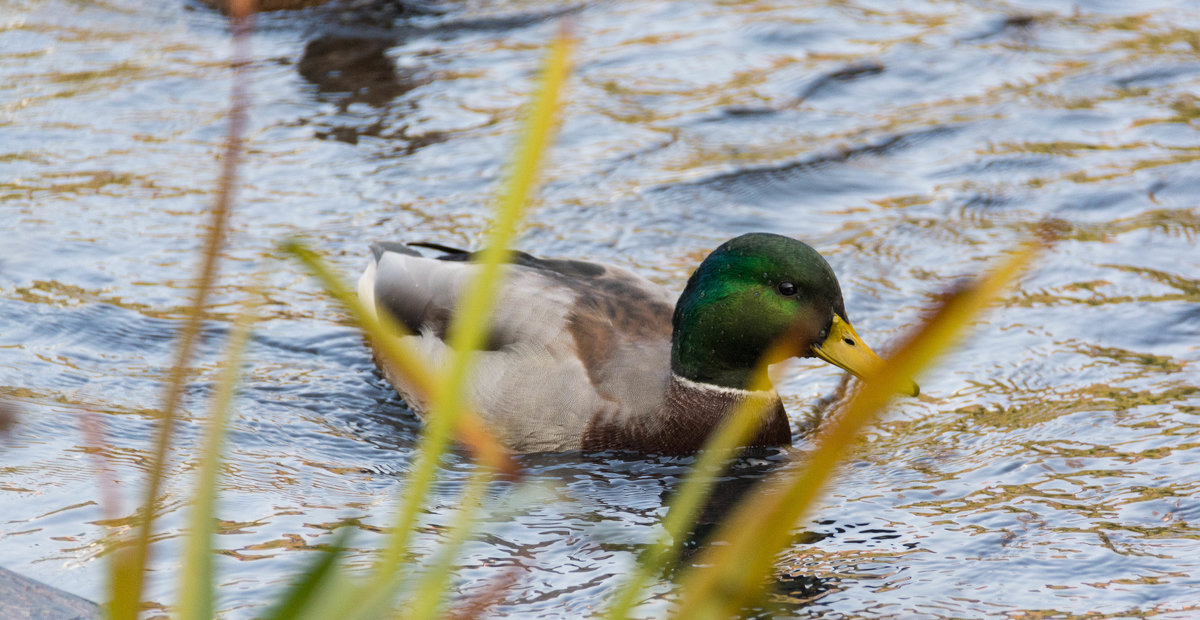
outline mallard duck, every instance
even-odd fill
[[[790,445],[790,426],[776,390],[746,390],[755,367],[769,350],[777,351],[771,364],[789,357],[817,357],[859,376],[881,362],[850,325],[836,275],[822,256],[807,244],[777,234],[751,233],[729,240],[710,253],[690,277],[676,303],[665,289],[625,269],[578,260],[543,259],[515,252],[496,303],[487,345],[476,359],[469,390],[474,407],[501,442],[518,453],[622,449],[673,455],[697,450],[731,407],[747,399],[762,400],[766,417],[750,446]],[[405,336],[436,370],[448,361],[449,346],[443,341],[454,307],[477,267],[468,252],[431,244],[373,243],[373,258],[358,282],[358,292],[367,309],[391,314],[414,334]],[[401,378],[383,368],[388,379],[419,415],[426,409]],[[440,251],[437,257],[423,256],[414,246]],[[770,345],[783,339],[793,344],[782,352]]]

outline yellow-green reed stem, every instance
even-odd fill
[[[402,618],[416,620],[437,618],[442,615],[449,581],[458,552],[473,532],[478,511],[489,483],[493,478],[493,472],[485,468],[476,468],[468,482],[457,503],[459,507],[456,517],[449,531],[448,538],[440,543],[438,550],[438,559],[427,568],[426,572],[417,584],[414,599],[407,602],[401,610]]]
[[[627,618],[638,596],[642,595],[646,582],[677,558],[683,542],[716,482],[716,478],[731,459],[736,458],[742,448],[761,427],[766,403],[749,399],[744,401],[724,418],[714,433],[708,438],[702,451],[697,454],[696,461],[676,492],[663,522],[663,531],[650,549],[646,552],[630,577],[615,595],[604,617],[613,620]],[[792,343],[782,341],[775,344],[775,351],[764,355],[763,360],[751,375],[750,390],[772,390],[766,360],[788,357],[775,352],[791,348]]]
[[[481,262],[480,274],[467,289],[451,327],[450,343],[455,351],[450,367],[442,377],[431,378],[411,351],[403,352],[403,344],[394,336],[403,332],[390,317],[382,314],[376,322],[316,255],[296,241],[286,243],[284,249],[300,258],[368,333],[388,364],[409,378],[419,377],[418,386],[427,386],[430,393],[428,422],[418,447],[418,456],[414,469],[407,478],[400,507],[386,547],[366,585],[356,591],[352,597],[337,596],[355,607],[350,610],[343,608],[342,612],[352,617],[374,616],[385,609],[399,581],[417,515],[427,496],[438,462],[448,447],[451,430],[460,425],[466,405],[461,398],[470,355],[480,345],[487,330],[487,320],[497,287],[500,264],[505,260],[523,207],[527,202],[543,153],[551,135],[560,91],[565,80],[570,40],[561,35],[553,45],[543,74],[542,85],[527,124],[526,131],[506,189],[499,200],[495,223]],[[330,581],[344,583],[344,578]]]
[[[348,604],[343,603],[341,593],[352,593],[354,589],[347,579],[345,572],[339,570],[345,557],[348,543],[356,528],[345,525],[335,532],[332,544],[317,558],[301,571],[284,593],[263,616],[261,620],[297,620],[301,618],[324,618],[339,617]]]
[[[756,492],[740,504],[712,538],[724,543],[709,547],[680,581],[680,602],[675,611],[676,618],[725,620],[756,603],[763,594],[777,554],[788,544],[794,525],[815,501],[837,465],[853,445],[858,434],[909,381],[953,345],[974,318],[1012,282],[1030,261],[1037,248],[1029,245],[1015,253],[997,269],[979,281],[956,292],[885,365],[867,377],[862,388],[819,438],[816,448],[803,465],[776,476],[782,480]]]
[[[403,500],[387,547],[377,566],[371,589],[379,591],[395,583],[394,575],[405,554],[418,513],[434,477],[436,466],[447,448],[450,434],[464,406],[464,384],[472,354],[481,345],[490,325],[490,311],[498,289],[500,267],[510,254],[509,247],[516,233],[516,228],[531,191],[554,125],[561,90],[567,74],[571,40],[563,33],[553,42],[542,74],[541,85],[527,120],[523,137],[507,183],[498,201],[494,223],[475,276],[466,287],[449,329],[449,343],[454,352],[447,369],[436,384],[427,418],[428,424],[421,440],[415,468],[408,478]]]
[[[282,250],[296,257],[321,284],[326,291],[345,308],[351,319],[359,325],[370,340],[382,363],[404,377],[419,400],[427,401],[436,381],[418,353],[399,337],[408,333],[390,314],[368,312],[357,297],[322,258],[298,240],[292,239],[282,245]],[[305,618],[322,618],[337,613],[345,618],[376,617],[384,615],[389,607],[391,594],[405,570],[397,565],[390,579],[378,572],[366,585],[355,584],[345,574],[336,573],[320,584],[320,593],[309,593],[310,602],[299,616]],[[516,473],[516,466],[505,448],[498,443],[472,411],[466,410],[458,421],[459,438],[466,441],[480,463],[498,471]],[[407,547],[411,534],[411,530],[398,537],[395,531],[388,541],[403,552]]]
[[[231,107],[226,145],[216,199],[212,208],[198,279],[181,334],[165,392],[163,409],[159,420],[141,509],[131,547],[119,549],[112,555],[110,571],[110,595],[107,612],[112,620],[135,620],[140,610],[145,572],[150,559],[150,544],[152,528],[177,414],[182,397],[187,367],[194,353],[196,339],[216,275],[219,251],[224,242],[237,174],[243,150],[243,137],[246,121],[249,44],[250,11],[240,2],[241,9],[231,17],[234,44]]]
[[[176,612],[181,620],[206,620],[213,616],[213,547],[216,493],[223,445],[237,387],[243,355],[261,304],[261,297],[256,293],[252,293],[235,323],[226,348],[226,356],[211,403],[199,469],[194,487],[189,532],[187,537]],[[255,285],[251,290],[258,291],[263,287]]]

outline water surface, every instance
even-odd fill
[[[229,448],[220,512],[220,609],[230,618],[252,617],[344,522],[356,525],[354,563],[368,565],[411,459],[419,422],[378,375],[356,332],[295,265],[272,258],[281,238],[303,234],[349,276],[362,268],[370,240],[404,239],[477,246],[541,51],[566,13],[581,41],[562,132],[520,246],[536,254],[585,257],[629,267],[676,291],[705,252],[738,233],[762,230],[797,236],[819,249],[839,272],[850,316],[866,339],[885,350],[952,284],[983,269],[1049,222],[1063,238],[922,384],[923,398],[900,401],[864,438],[817,512],[798,525],[796,542],[778,561],[774,616],[1192,615],[1200,609],[1200,370],[1200,16],[1191,2],[627,2],[580,5],[512,0],[441,5],[442,14],[407,15],[388,2],[358,13],[325,8],[263,16],[253,40],[251,130],[218,300],[212,306],[169,477],[148,596],[169,605],[202,419],[232,315],[266,269],[266,319],[255,334]],[[228,106],[229,36],[223,17],[200,4],[9,0],[0,11],[0,397],[20,408],[20,421],[0,442],[0,565],[87,597],[104,597],[104,543],[129,525],[161,393],[213,195]],[[580,617],[600,609],[654,535],[672,489],[690,460],[601,454],[528,456],[529,489],[498,482],[489,492],[488,519],[464,556],[459,592],[474,593],[503,567],[518,567],[520,578],[494,617]],[[795,363],[778,382],[804,451],[808,427],[842,397],[840,372],[816,362]],[[448,463],[418,546],[423,554],[435,548],[470,466],[458,456]],[[748,460],[722,489],[724,502],[787,457],[771,452]],[[647,592],[646,616],[664,609],[665,581]],[[118,507],[105,513],[104,469],[115,479]]]

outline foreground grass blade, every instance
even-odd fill
[[[744,446],[760,428],[763,420],[764,403],[746,400],[726,417],[706,442],[695,463],[675,493],[663,523],[663,531],[654,544],[642,556],[633,573],[614,596],[604,617],[614,620],[627,618],[639,595],[643,593],[646,582],[677,558],[683,542],[715,484],[718,476],[731,459],[736,458]],[[773,390],[768,374],[769,365],[763,362],[755,370],[748,388],[752,390]],[[788,356],[769,353],[763,359],[780,359]],[[775,347],[784,349],[792,345],[780,341]]]
[[[234,48],[231,105],[226,145],[216,199],[211,214],[198,280],[188,311],[167,385],[163,408],[158,424],[146,485],[143,504],[139,513],[134,538],[130,547],[117,549],[111,558],[108,614],[112,620],[135,620],[140,612],[145,573],[150,557],[150,539],[175,423],[183,392],[187,367],[194,353],[196,338],[216,275],[218,254],[224,242],[238,169],[243,151],[243,136],[247,122],[247,82],[252,1],[241,0],[233,3],[235,10],[230,14]]]
[[[274,608],[263,617],[267,620],[293,620],[303,617],[314,601],[329,592],[342,588],[347,589],[344,583],[337,586],[331,586],[331,578],[335,577],[337,562],[344,556],[349,540],[355,531],[354,527],[344,525],[336,535],[330,548],[321,552],[317,558],[288,589],[276,604]]]
[[[472,446],[481,462],[492,464],[502,471],[515,471],[515,465],[466,406],[461,397],[471,355],[487,334],[488,320],[498,286],[501,264],[507,260],[523,207],[527,204],[541,159],[552,132],[561,88],[566,76],[570,40],[563,34],[554,44],[543,75],[542,86],[527,125],[526,132],[507,185],[499,201],[493,229],[482,257],[479,276],[468,286],[450,329],[450,343],[456,352],[445,375],[432,377],[420,358],[395,336],[405,332],[392,318],[382,313],[376,321],[320,258],[297,241],[286,242],[284,250],[299,258],[365,330],[385,363],[406,376],[421,395],[428,394],[430,413],[419,447],[416,465],[407,478],[403,496],[387,546],[366,585],[347,594],[348,579],[343,575],[331,581],[340,585],[326,588],[330,595],[312,605],[305,617],[315,617],[327,609],[336,609],[346,617],[370,617],[384,614],[406,568],[403,564],[419,511],[425,503],[439,460],[448,447],[451,431],[457,431],[459,438],[483,443]],[[441,583],[449,576],[450,564],[443,562],[436,564],[426,580]],[[468,496],[459,517],[469,523],[480,500]]]
[[[186,543],[177,607],[178,617],[182,620],[204,620],[214,617],[213,566],[213,546],[216,493],[222,450],[244,353],[262,299],[254,293],[235,323],[226,351],[226,357],[211,404],[199,471],[194,488],[189,530]],[[260,284],[251,290],[262,290]]]
[[[298,259],[334,299],[338,301],[369,338],[382,363],[405,376],[419,398],[424,399],[433,392],[436,380],[418,353],[399,337],[408,331],[385,312],[376,314],[366,311],[357,297],[322,258],[298,240],[292,239],[283,243],[282,250]],[[365,586],[337,570],[311,586],[317,591],[291,590],[288,596],[305,598],[306,603],[297,607],[288,598],[278,604],[279,609],[295,609],[296,618],[322,618],[337,613],[344,618],[377,617],[387,614],[393,589],[405,571],[399,564],[404,557],[411,534],[410,528],[405,532],[392,532],[386,554],[377,564],[387,561],[395,568],[385,575],[377,566],[374,576]],[[477,415],[467,409],[458,419],[455,430],[458,438],[473,452],[478,462],[499,471],[516,476],[520,472],[506,449],[494,438]],[[414,520],[420,503],[411,509]],[[415,471],[406,479],[411,484]]]
[[[501,281],[501,266],[510,256],[510,248],[554,128],[560,94],[567,74],[571,40],[563,30],[552,45],[542,75],[540,88],[528,117],[520,146],[505,187],[498,201],[493,225],[479,260],[479,268],[460,300],[448,332],[448,341],[454,354],[434,393],[415,469],[409,479],[402,508],[392,532],[393,540],[379,565],[376,585],[390,579],[402,557],[415,524],[418,509],[423,504],[438,462],[448,446],[449,432],[464,409],[465,381],[474,352],[482,345],[490,327],[490,315]],[[474,510],[475,506],[463,505],[461,510]]]
[[[574,42],[564,25],[550,47],[542,72],[539,88],[527,117],[521,143],[508,178],[497,203],[494,221],[473,280],[466,288],[449,329],[448,339],[454,355],[439,387],[431,413],[431,425],[419,468],[432,469],[441,453],[445,450],[446,430],[460,414],[467,391],[465,382],[474,354],[482,345],[489,331],[491,314],[503,278],[501,268],[509,259],[518,224],[532,194],[536,179],[556,126],[562,91],[570,68],[570,55]],[[432,618],[439,612],[452,568],[454,555],[466,538],[490,476],[487,472],[481,472],[472,478],[459,503],[459,523],[443,551],[443,559],[435,564],[421,582],[413,608],[413,618]],[[396,526],[411,529],[415,524],[415,513]]]
[[[680,600],[675,616],[690,619],[724,619],[741,615],[744,609],[756,603],[764,593],[776,556],[789,542],[794,525],[813,503],[838,462],[853,445],[858,434],[908,382],[953,345],[977,315],[1023,271],[1039,248],[1028,246],[1013,254],[997,269],[980,280],[955,291],[906,344],[878,371],[867,377],[862,388],[820,437],[817,446],[803,466],[783,473],[775,483],[767,484],[738,506],[712,539],[724,542],[709,547],[680,581]]]

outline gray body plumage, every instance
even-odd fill
[[[583,261],[543,260],[518,252],[504,273],[486,345],[475,360],[469,384],[471,404],[501,441],[516,452],[534,452],[621,448],[658,452],[682,452],[697,449],[730,405],[749,394],[767,399],[769,421],[756,443],[779,444],[791,441],[785,418],[775,392],[755,393],[693,383],[672,375],[670,359],[674,300],[664,289],[627,270]],[[389,312],[414,334],[405,337],[438,372],[448,363],[450,350],[444,339],[452,313],[477,268],[468,254],[454,252],[433,259],[397,243],[372,245],[374,258],[359,280],[359,295],[368,308]],[[390,382],[419,414],[425,414],[426,404],[417,400],[403,378],[386,373]]]

